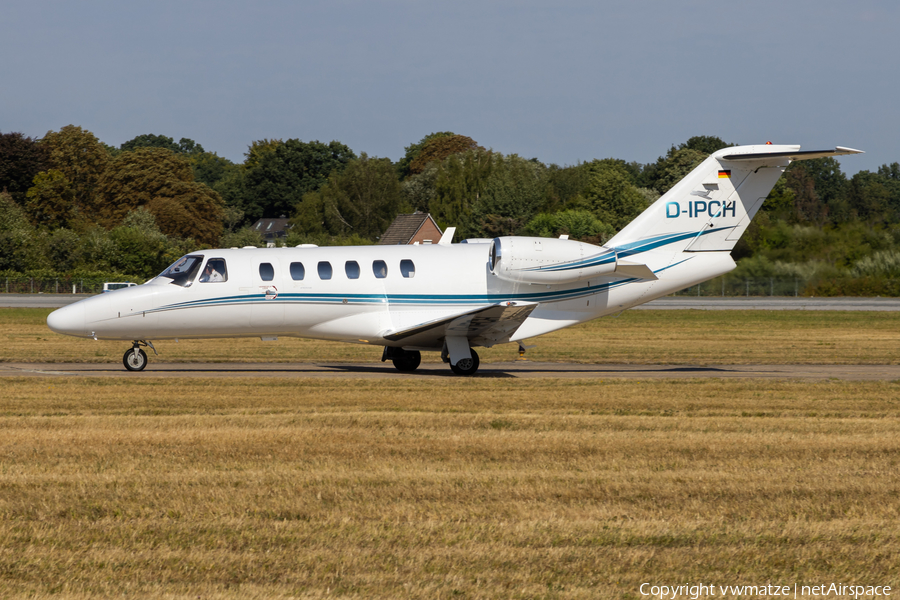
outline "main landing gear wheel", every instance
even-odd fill
[[[418,368],[421,362],[421,353],[418,351],[401,350],[399,354],[395,352],[392,362],[396,369],[402,372],[413,372]]]
[[[451,363],[451,369],[454,374],[468,376],[473,375],[478,370],[480,362],[477,354],[474,350],[470,348],[471,358],[465,358],[458,361],[455,365]]]
[[[123,362],[126,369],[130,371],[142,371],[146,366],[148,361],[146,353],[142,349],[135,347],[126,351],[123,357]]]

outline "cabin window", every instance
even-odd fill
[[[328,280],[332,278],[333,270],[330,262],[322,261],[318,263],[317,267],[319,278],[323,280]]]
[[[274,267],[269,263],[261,263],[259,266],[259,272],[260,276],[263,281],[272,281],[274,278]]]
[[[346,276],[350,279],[358,279],[360,275],[360,267],[357,261],[347,261],[345,264],[345,268]]]
[[[299,262],[291,262],[290,265],[290,275],[293,280],[298,281],[303,280],[305,276],[305,269],[303,264]]]
[[[400,267],[401,275],[405,278],[411,278],[415,276],[415,268],[414,264],[412,260],[405,259],[400,261]]]
[[[210,258],[202,272],[199,279],[200,283],[213,282],[211,283],[227,281],[227,272],[225,260],[221,258]]]
[[[160,277],[165,277],[171,279],[171,283],[184,287],[189,287],[193,281],[203,260],[203,255],[187,255],[179,259],[160,274]]]
[[[381,260],[377,260],[373,262],[373,272],[376,278],[385,278],[387,275],[387,266],[385,262]]]

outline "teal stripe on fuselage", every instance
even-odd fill
[[[615,262],[616,258],[615,252],[610,252],[605,254],[592,257],[569,263],[561,263],[554,265],[528,268],[522,270],[531,272],[538,271],[562,271],[579,269],[592,267]]]
[[[527,268],[522,271],[563,271],[594,267],[615,261],[617,256],[621,258],[656,249],[667,245],[731,228],[723,227],[696,232],[683,232],[671,234],[665,234],[646,239],[628,243],[615,247],[613,251],[593,256],[586,259],[547,266]]]
[[[511,301],[544,302],[557,302],[597,294],[638,280],[633,278],[570,290],[561,290],[545,292],[510,294],[472,294],[468,295],[438,294],[329,294],[303,293],[280,293],[273,299],[267,299],[263,293],[194,300],[166,305],[147,311],[149,313],[201,307],[270,303],[289,304],[353,304],[357,305],[370,304],[438,306],[455,305],[492,304]]]

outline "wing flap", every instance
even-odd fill
[[[447,336],[466,337],[472,345],[482,345],[489,346],[507,341],[537,306],[537,303],[510,302],[486,306],[417,325],[403,330],[386,332],[382,337],[388,341],[403,342],[403,346],[424,347],[440,347]]]

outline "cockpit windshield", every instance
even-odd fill
[[[203,260],[203,255],[187,255],[179,259],[158,276],[172,279],[172,283],[184,287],[189,287],[193,281]]]

